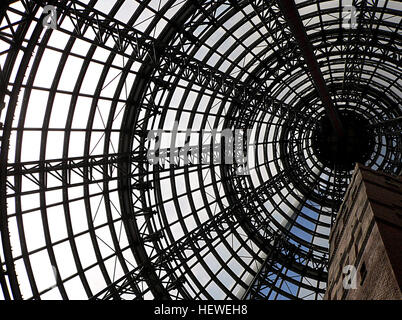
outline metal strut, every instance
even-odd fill
[[[335,130],[340,137],[344,136],[344,130],[338,113],[330,97],[328,88],[326,84],[318,63],[317,59],[314,53],[313,47],[309,40],[294,0],[278,0],[278,4],[296,40],[301,51],[319,95],[325,109],[332,125]]]

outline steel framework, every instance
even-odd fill
[[[334,160],[325,161],[315,139],[327,114],[339,136],[347,136],[341,120],[351,116],[364,120],[367,126],[356,130],[369,136],[369,151],[364,160],[367,166],[399,175],[402,171],[401,45],[401,3],[396,1],[305,1],[241,0],[135,1],[22,0],[4,2],[0,10],[0,235],[0,282],[3,299],[89,298],[103,299],[322,299],[326,286],[329,232],[352,173]],[[247,131],[250,136],[240,142],[248,159],[249,173],[239,172],[242,166],[215,161],[225,144],[215,144],[215,133],[235,129]],[[174,155],[165,165],[151,164],[146,155]],[[187,162],[181,157],[183,149],[209,161]],[[344,26],[351,19],[344,6],[352,6],[358,14],[355,25]],[[55,17],[56,29],[48,28],[42,23]],[[155,141],[161,142],[161,149],[151,151]],[[150,140],[149,131],[164,133]]]

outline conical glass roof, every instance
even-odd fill
[[[388,0],[352,1],[294,1],[333,104],[346,128],[347,138],[338,143],[326,118],[326,109],[294,33],[276,0],[219,0],[197,1],[175,0],[92,0],[30,1],[6,1],[2,4],[0,26],[0,124],[1,149],[0,158],[0,265],[0,298],[7,299],[155,299],[322,299],[326,288],[329,234],[356,162],[397,175],[402,172],[401,109],[402,92],[401,67],[401,2]],[[247,170],[237,162],[223,161],[227,146],[237,146],[232,155],[246,154]]]

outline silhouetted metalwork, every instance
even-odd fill
[[[93,299],[321,299],[325,290],[328,255],[328,235],[349,182],[354,162],[361,161],[372,168],[399,175],[402,171],[401,110],[401,46],[399,2],[351,1],[358,14],[355,26],[348,29],[343,26],[345,18],[342,2],[336,5],[321,1],[302,1],[293,6],[293,13],[299,13],[298,21],[282,12],[279,0],[135,1],[33,1],[5,1],[0,10],[0,67],[0,227],[1,232],[0,281],[4,299],[72,298],[78,294]],[[204,140],[202,133],[226,130],[250,130],[251,142],[241,141],[249,158],[249,175],[239,174],[239,165],[216,161],[223,153],[222,144]],[[172,137],[174,122],[179,125],[177,142],[151,152],[150,130],[163,130],[165,137]],[[56,7],[57,28],[45,28],[43,8],[48,5]],[[338,133],[344,116],[346,136],[339,140],[327,123],[327,112]],[[151,164],[147,156],[166,156],[166,164]],[[181,152],[201,154],[188,164]],[[42,235],[36,244],[32,239],[32,230]],[[200,163],[201,155],[211,160]],[[42,104],[34,113],[34,105]]]

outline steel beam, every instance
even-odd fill
[[[249,219],[251,215],[259,216],[258,211],[251,209],[247,212],[248,205],[252,202],[258,199],[265,198],[267,194],[273,194],[279,185],[286,184],[286,172],[282,171],[262,185],[255,189],[249,190],[249,193],[230,206],[222,210],[205,222],[175,242],[170,244],[163,250],[150,255],[149,261],[149,265],[140,265],[95,295],[90,299],[101,299],[106,300],[113,299],[116,294],[130,296],[135,299],[140,299],[151,288],[145,289],[142,293],[134,292],[129,288],[134,284],[137,284],[145,280],[151,266],[156,270],[165,272],[160,281],[167,284],[172,283],[171,276],[175,272],[169,266],[171,262],[178,261],[180,266],[182,262],[187,260],[183,256],[186,250],[191,250],[200,252],[209,242],[215,239],[214,233],[226,233],[235,232],[242,220]],[[326,266],[326,260],[319,261],[313,255],[309,255],[299,250],[297,246],[291,243],[285,236],[270,229],[270,233],[265,239],[263,245],[270,247],[274,251],[279,263],[285,265],[290,269],[305,271],[305,274],[315,279],[324,280],[326,277],[324,270]],[[264,227],[269,229],[269,225]]]
[[[328,89],[321,71],[316,57],[314,53],[313,47],[309,40],[294,0],[279,0],[278,4],[298,44],[306,63],[321,100],[333,127],[339,136],[342,137],[344,133],[343,127],[338,113],[330,97]]]
[[[66,3],[54,3],[57,7],[58,14],[65,15],[76,26],[74,31],[67,30],[59,25],[57,30],[78,39],[95,43],[100,47],[120,55],[128,59],[140,62],[147,60],[150,67],[163,73],[176,76],[179,69],[185,79],[193,79],[196,84],[218,93],[230,99],[246,116],[260,111],[274,113],[281,110],[281,114],[296,114],[300,117],[305,116],[300,112],[295,111],[293,107],[279,100],[273,98],[265,91],[260,89],[260,84],[256,82],[246,83],[224,72],[188,55],[186,51],[186,46],[193,45],[195,40],[182,30],[180,43],[176,45],[170,45],[164,41],[152,37],[79,1],[75,2],[70,1]],[[146,78],[144,74],[145,80],[154,82],[157,87],[164,88],[167,84],[155,78]],[[95,39],[87,38],[86,29],[91,29],[95,35]],[[134,49],[131,54],[126,53],[128,48]]]
[[[376,132],[388,135],[394,135],[400,137],[402,134],[402,116],[393,119],[387,120],[370,125],[368,128],[376,131]]]

